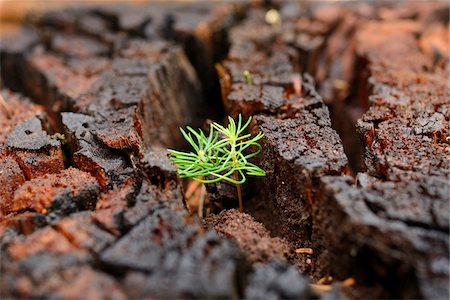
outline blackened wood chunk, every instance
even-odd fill
[[[37,118],[30,119],[31,120],[18,124],[7,137],[6,144],[8,146],[9,150],[16,159],[25,175],[27,179],[31,179],[50,173],[56,173],[64,169],[63,155],[60,141],[59,141],[48,134],[43,128],[42,121]]]
[[[101,260],[107,264],[119,268],[146,271],[154,271],[158,269],[167,253],[176,252],[188,247],[191,242],[201,231],[199,224],[192,220],[183,212],[177,212],[159,208],[153,211],[150,215],[140,222],[134,228],[111,247],[105,250],[101,255]]]
[[[115,241],[115,237],[111,234],[97,226],[90,212],[82,212],[80,213],[73,214],[61,220],[54,224],[54,228],[60,233],[64,235],[74,245],[79,248],[88,250],[92,253],[99,253]]]
[[[36,291],[31,295],[41,298],[48,298],[49,296],[61,298],[103,299],[107,298],[123,300],[126,299],[125,294],[117,280],[110,275],[94,269],[88,266],[77,266],[61,270],[59,273],[52,276],[51,280],[47,280],[37,287]]]
[[[95,83],[89,91],[79,98],[77,104],[83,112],[94,113],[109,109],[119,109],[138,105],[142,124],[142,130],[146,145],[154,144],[171,145],[182,145],[182,140],[177,132],[179,127],[197,122],[202,110],[201,106],[202,102],[201,87],[196,74],[181,48],[176,46],[166,49],[165,43],[155,49],[148,42],[134,41],[122,53],[127,57],[124,61],[116,60],[112,71],[104,73],[100,79]],[[120,67],[129,60],[133,61],[131,65]],[[142,51],[147,47],[154,49],[154,51]]]
[[[72,152],[77,152],[80,148],[80,140],[86,139],[91,142],[94,138],[90,132],[90,128],[95,121],[95,119],[91,116],[81,114],[66,112],[68,113],[62,113],[62,120],[64,127],[64,132]]]
[[[102,197],[98,199],[96,206],[96,211],[91,215],[97,224],[115,236],[120,236],[126,229],[124,218],[124,214],[128,209],[128,203],[132,203],[135,199],[136,194],[139,192],[139,185],[136,185],[128,181],[127,183],[103,194]]]
[[[41,41],[38,32],[34,29],[28,28],[24,28],[16,34],[2,38],[0,45],[0,55],[2,59],[0,63],[1,69],[1,76],[6,86],[15,91],[22,91],[24,82],[26,82],[27,75],[24,69],[23,59],[29,51]]]
[[[230,91],[225,102],[226,109],[230,115],[235,116],[241,113],[245,116],[249,116],[257,112],[261,112],[265,111],[273,113],[279,111],[285,100],[284,89],[281,87],[266,85],[262,86],[256,85],[237,83],[232,85]]]
[[[183,142],[179,134],[179,127],[191,124],[198,124],[202,111],[202,104],[201,85],[195,72],[181,48],[173,47],[163,56],[155,66],[151,68],[148,76],[150,89],[148,90],[150,103],[142,103],[142,111],[145,127],[145,132],[149,132],[148,140],[160,140],[163,145],[181,145]]]
[[[118,57],[115,58],[119,62],[115,71],[119,73],[124,71],[130,67],[124,63],[129,63],[133,61],[131,59],[139,60],[139,59],[141,63],[147,63],[147,70],[150,66],[151,68],[149,59],[158,59],[164,52],[168,51],[171,46],[172,48],[174,44],[161,39],[154,40],[150,42],[145,39],[141,39],[136,38],[128,40],[124,47],[119,50]],[[130,73],[130,75],[138,75],[135,73]],[[126,59],[130,59],[131,61],[127,61]]]
[[[80,140],[80,150],[74,153],[73,158],[74,164],[80,168],[80,169],[90,173],[98,180],[104,190],[106,189],[110,189],[123,183],[128,179],[134,176],[134,171],[129,161],[122,153],[115,153],[110,150],[83,140]]]
[[[177,169],[173,163],[169,159],[169,152],[164,148],[154,147],[146,151],[141,162],[141,167],[145,173],[148,178],[154,182],[163,185],[168,181],[172,180],[173,181],[178,182],[178,178]]]
[[[151,62],[147,59],[137,56],[139,57],[118,57],[112,60],[112,68],[115,73],[121,76],[146,76],[148,73],[151,66]],[[144,49],[144,55],[147,55],[148,52],[145,52],[149,49]]]
[[[362,285],[393,281],[399,283],[395,285],[385,285],[389,297],[428,298],[447,298],[449,294],[448,286],[449,268],[448,253],[449,249],[448,202],[448,177],[424,176],[417,180],[396,182],[377,182],[365,188],[358,188],[352,185],[350,178],[340,177],[326,177],[322,179],[322,185],[319,210],[317,216],[318,223],[328,250],[330,266],[333,275],[339,278],[346,278],[350,272],[359,278]]]
[[[72,253],[71,251],[66,252],[56,253],[52,251],[46,252],[45,251],[34,253],[19,260],[18,264],[23,271],[23,274],[29,276],[32,281],[38,283],[42,283],[52,277],[52,275],[60,271],[71,267],[83,265],[87,262],[87,257],[83,254],[77,253],[75,248]],[[57,242],[66,243],[62,239]]]
[[[47,174],[56,173],[64,169],[64,165],[62,152],[60,147],[53,147],[46,150],[48,151],[26,151],[18,150],[14,151],[14,155],[16,159],[19,163],[27,179],[31,179]]]
[[[145,98],[147,98],[148,82],[147,78],[144,76],[126,76],[118,75],[113,72],[104,72],[101,76],[85,94],[81,95],[76,104],[80,111],[92,113],[107,109],[119,109],[137,105]]]
[[[37,116],[40,119],[45,119],[45,114],[41,106],[34,104],[27,98],[23,97],[19,94],[14,93],[6,89],[2,89],[0,92],[7,105],[6,109],[2,107],[0,110],[0,145],[5,143],[6,139],[8,135],[19,123],[27,121]]]
[[[249,71],[251,79],[253,84],[271,84],[285,87],[292,86],[292,75],[294,71],[294,68],[289,55],[289,49],[274,49],[274,53],[270,55],[264,54],[258,55],[253,59],[236,62],[237,61],[225,61],[224,66],[229,72],[234,82],[246,83],[246,79],[244,75],[244,71]]]
[[[56,113],[61,111],[74,110],[79,110],[76,100],[80,95],[88,91],[92,85],[99,77],[101,73],[110,67],[110,61],[102,57],[65,57],[40,50],[35,51],[26,57],[24,64],[27,79],[23,85],[26,93],[38,102],[47,107],[49,111]]]
[[[94,209],[97,198],[100,191],[100,187],[97,181],[89,174],[73,168],[69,168],[56,174],[47,174],[28,181],[15,191],[13,203],[11,206],[11,211],[31,210],[45,214],[50,213],[50,218],[54,214],[67,214],[79,210]]]
[[[224,209],[235,208],[238,204],[238,194],[236,186],[230,182],[226,181],[218,181],[220,182],[210,183],[206,184],[205,186],[208,193],[208,203],[209,201],[211,211],[214,213],[222,211]],[[248,190],[246,185],[241,186],[242,195],[245,199]],[[213,179],[213,176],[208,176],[207,179]]]
[[[418,30],[421,23],[406,20],[389,23],[390,22],[376,22],[378,21],[369,22],[360,28],[356,34],[357,51],[360,56],[364,57],[372,64],[393,70],[403,69],[418,72],[426,70],[431,70],[432,63],[430,57],[426,57],[420,50],[417,42],[414,36]]]
[[[249,277],[249,281],[247,286],[245,289],[245,299],[308,299],[314,297],[310,289],[308,279],[302,276],[296,268],[285,263],[273,259],[270,263],[258,266]]]
[[[60,143],[56,140],[50,137],[47,132],[43,130],[41,121],[37,117],[30,120],[17,125],[7,138],[7,143],[8,147],[15,149],[28,150],[40,150],[47,147],[55,147],[60,146]]]
[[[125,285],[130,294],[130,298],[140,298],[148,296],[166,298],[237,298],[241,293],[240,289],[244,282],[248,267],[239,249],[227,241],[219,238],[215,233],[210,231],[194,240],[187,247],[183,247],[181,251],[176,249],[168,250],[164,256],[160,258],[158,266],[150,275],[130,271],[125,278]]]
[[[267,176],[258,180],[263,190],[264,200],[272,207],[279,220],[282,235],[298,242],[298,246],[310,239],[311,215],[314,192],[317,188],[317,181],[320,176],[331,174],[341,174],[346,170],[347,162],[339,136],[330,126],[328,112],[325,107],[300,111],[294,119],[280,119],[270,116],[258,115],[254,117],[254,132],[261,132],[265,135],[262,141],[262,152],[258,157],[259,165],[267,172]]]
[[[131,35],[143,35],[143,31],[146,25],[147,24],[152,21],[151,14],[149,9],[141,6],[136,7],[122,4],[114,4],[116,5],[111,5],[100,8],[97,12],[99,15],[109,22],[114,29],[126,32]]]
[[[57,29],[63,32],[75,32],[78,19],[85,15],[88,15],[89,11],[89,8],[77,8],[73,7],[73,8],[57,10],[58,11],[49,11],[44,13],[35,20],[35,23],[40,27]]]
[[[13,203],[14,192],[21,184],[25,182],[25,177],[18,163],[12,157],[6,156],[8,157],[0,158],[0,209],[2,212],[11,211],[11,207]]]
[[[111,24],[106,20],[100,16],[99,16],[94,13],[89,13],[81,15],[78,19],[76,26],[79,31],[85,34],[96,38],[104,42],[108,41],[112,41],[110,39],[113,35],[112,28]]]
[[[26,257],[17,262],[13,262],[7,257],[6,253],[2,253],[2,259],[1,264],[4,275],[0,279],[4,288],[0,291],[0,296],[8,298],[29,297],[38,297],[40,293],[37,290],[39,285],[47,279],[51,283],[57,275],[57,272],[73,266],[80,265],[84,263],[86,259],[69,254],[55,254],[51,252],[44,253],[43,251],[38,254]],[[50,291],[47,290],[45,294],[48,298]],[[49,236],[49,240],[53,239]],[[44,297],[44,295],[39,296]]]
[[[433,112],[445,109],[447,103],[450,96],[450,92],[447,88],[447,78],[444,72],[429,73],[423,72],[414,72],[406,70],[387,70],[383,68],[373,68],[371,72],[371,77],[368,81],[369,85],[373,92],[368,99],[371,105],[385,106],[412,114],[415,110]]]
[[[39,228],[48,224],[44,216],[39,213],[31,212],[23,212],[21,213],[11,213],[3,217],[0,223],[0,240],[3,247],[4,247],[16,239],[21,235],[28,235],[32,233]]]
[[[230,38],[231,45],[229,53],[230,58],[244,62],[250,60],[254,62],[258,59],[264,58],[263,53],[270,53],[270,49],[276,40],[277,39],[277,35],[281,33],[281,28],[267,24],[264,19],[264,11],[261,9],[256,9],[251,12],[250,16],[246,19],[238,26],[233,27],[230,31]]]
[[[390,108],[382,106],[374,106],[357,122],[357,128],[362,138],[364,145],[363,160],[364,166],[370,175],[395,181],[405,176],[416,176],[413,174],[445,175],[449,173],[447,143],[445,139],[448,134],[448,122],[445,117],[445,111],[439,112],[430,111],[419,104],[414,108],[404,108],[398,107]],[[435,107],[445,106],[437,103]]]
[[[41,254],[48,254],[54,256],[70,254],[74,252],[78,256],[79,260],[87,258],[87,252],[84,250],[80,250],[70,243],[70,242],[64,235],[59,233],[51,227],[45,227],[29,235],[16,240],[10,244],[6,250],[8,257],[14,261],[18,261]],[[36,260],[34,263],[40,264]]]
[[[222,97],[226,111],[235,117],[240,112],[247,116],[259,113],[280,114],[294,115],[296,111],[308,105],[322,105],[322,98],[318,95],[313,78],[307,73],[302,74],[295,73],[295,57],[289,47],[281,47],[273,42],[259,52],[255,51],[254,55],[246,59],[235,59],[231,53],[228,59],[218,69],[222,91]],[[247,43],[257,43],[244,35],[243,41]],[[239,36],[237,44],[242,42]]]
[[[88,57],[105,56],[110,52],[109,48],[104,44],[94,39],[87,37],[74,35],[54,34],[51,39],[50,48],[55,52],[69,57],[84,58]]]
[[[21,262],[20,267],[24,272],[17,274],[13,274],[10,270],[4,280],[7,284],[8,288],[2,291],[2,296],[5,294],[14,297],[41,298],[55,297],[62,298],[73,298],[82,297],[86,299],[100,299],[110,297],[117,299],[126,299],[125,295],[116,279],[105,273],[93,269],[83,264],[71,255],[49,256],[44,254],[35,256]],[[36,272],[38,270],[47,277],[35,279],[36,275],[32,277],[26,271]],[[50,269],[39,269],[36,265],[37,262],[40,267],[53,267]]]
[[[110,148],[134,153],[138,157],[142,157],[144,145],[142,139],[143,139],[142,126],[136,107],[129,107],[131,108],[126,108],[116,111],[102,111],[95,114],[95,121],[92,132],[101,142]]]
[[[149,215],[153,210],[162,208],[177,212],[185,212],[184,197],[182,193],[181,186],[178,180],[174,181],[167,181],[162,183],[153,179],[152,183],[152,179],[143,181],[139,192],[133,200],[129,202],[130,204],[128,209],[122,216],[124,226],[131,227],[133,226]]]
[[[93,175],[99,182],[103,190],[108,190],[125,182],[134,176],[134,171],[129,157],[126,157],[125,153],[108,147],[95,137],[92,131],[95,127],[95,118],[81,114],[67,113],[63,113],[62,117],[65,133],[68,138],[70,146],[73,152],[73,162],[79,168]]]

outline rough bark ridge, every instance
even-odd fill
[[[31,19],[21,32],[0,42],[2,93],[7,105],[0,105],[0,183],[1,297],[24,298],[253,298],[320,298],[325,290],[334,289],[324,297],[448,298],[449,254],[449,92],[446,84],[449,70],[448,43],[448,5],[444,3],[320,4],[287,2],[276,5],[266,2],[259,4],[151,4],[140,6],[113,5],[56,11]],[[255,159],[267,172],[267,177],[252,181],[245,190],[246,215],[228,209],[202,223],[186,211],[183,186],[167,156],[166,147],[185,147],[177,128],[184,125],[199,126],[206,117],[219,118],[225,114],[253,116],[251,132],[263,131],[263,152]],[[229,204],[230,193],[221,188],[209,188],[210,197]],[[333,286],[310,285],[310,280],[324,282],[329,274],[335,279]],[[276,9],[278,16],[267,17],[268,10]]]
[[[357,280],[353,286],[340,288],[349,297],[415,297],[436,298],[448,296],[449,171],[448,167],[449,93],[446,87],[449,62],[445,44],[448,39],[448,6],[437,2],[428,6],[418,3],[406,5],[370,5],[366,4],[313,6],[309,14],[299,19],[294,17],[296,4],[286,3],[278,7],[283,23],[273,26],[266,23],[264,9],[253,9],[243,23],[230,31],[230,53],[219,69],[224,105],[227,112],[233,115],[241,114],[254,116],[253,132],[264,132],[263,153],[255,160],[268,171],[267,177],[255,180],[253,197],[247,210],[267,226],[273,235],[285,238],[292,248],[311,247],[314,254],[288,257],[305,272],[318,279],[328,274],[340,280],[351,277]],[[361,169],[354,180],[338,175],[351,174],[342,146],[346,149],[353,170]],[[315,85],[311,77],[303,71],[309,71],[317,81]],[[336,128],[343,141],[339,137],[332,128]],[[324,103],[331,109],[331,123],[329,111]],[[401,284],[390,284],[391,280]]]

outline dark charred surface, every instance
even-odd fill
[[[272,260],[268,265],[261,265],[256,268],[254,273],[250,276],[248,285],[245,290],[245,299],[308,299],[315,298],[315,296],[311,291],[307,280],[299,275],[297,270],[292,266],[286,264],[276,260]]]
[[[6,144],[8,151],[16,160],[19,164],[26,178],[31,179],[50,173],[56,173],[64,169],[63,155],[60,141],[48,134],[44,129],[43,122],[36,117],[25,122],[19,124],[11,131],[6,140]]]
[[[316,197],[318,180],[322,175],[343,174],[347,169],[347,158],[344,153],[339,136],[332,128],[328,110],[316,90],[313,78],[307,73],[300,74],[299,59],[304,53],[296,51],[295,47],[289,46],[278,38],[281,34],[280,27],[268,25],[264,20],[264,11],[255,9],[245,23],[233,30],[230,35],[231,45],[229,56],[218,69],[221,83],[224,105],[228,113],[235,116],[240,113],[246,116],[253,116],[252,133],[261,132],[265,135],[261,143],[263,150],[256,160],[267,172],[267,177],[255,180],[254,197],[265,204],[261,206],[251,202],[255,217],[269,228],[272,234],[287,239],[292,252],[297,248],[312,247],[312,225],[314,221],[313,209],[317,203]],[[300,265],[302,270],[312,274],[317,270],[305,256],[291,255],[290,259]],[[244,71],[249,71],[251,82],[244,75]],[[314,274],[319,278],[325,274]]]
[[[2,95],[8,105],[0,105],[0,184],[1,296],[5,298],[275,298],[448,298],[448,193],[448,137],[449,133],[448,88],[448,4],[443,2],[387,3],[266,3],[262,4],[198,3],[151,3],[140,6],[118,5],[61,10],[31,18],[24,30],[0,44],[2,85],[31,98],[42,107],[2,87]],[[235,186],[223,184],[208,185],[207,192],[217,214],[209,216],[209,230],[186,210],[184,190],[165,147],[185,147],[177,128],[184,125],[198,126],[223,116],[223,107],[226,114],[254,116],[250,132],[264,132],[263,151],[254,162],[264,167],[268,176],[253,180],[243,188],[245,215],[229,209],[237,206]],[[277,8],[282,22],[268,23],[266,13],[269,8]],[[300,270],[319,282],[311,286]],[[349,166],[357,176],[353,180],[342,175],[350,174]]]
[[[92,174],[99,182],[103,189],[112,189],[115,185],[119,185],[128,179],[132,178],[134,174],[130,159],[125,156],[125,154],[110,148],[103,144],[96,137],[93,133],[97,124],[95,118],[81,114],[67,113],[62,113],[62,120],[68,140],[72,152],[74,165],[83,170]]]
[[[47,174],[28,181],[15,191],[14,195],[13,204],[9,212],[15,212],[23,210],[31,210],[45,214],[49,213],[49,218],[52,218],[53,213],[57,213],[68,214],[78,210],[95,209],[95,202],[100,190],[98,182],[89,174],[73,168],[69,168],[56,174]]]
[[[358,175],[359,182],[366,186],[385,184],[395,190],[412,189],[403,186],[411,180],[420,181],[426,176],[433,176],[433,180],[423,184],[429,186],[438,185],[431,194],[442,197],[441,201],[426,200],[422,194],[394,194],[384,193],[367,206],[390,221],[394,220],[400,224],[420,227],[424,235],[439,233],[442,238],[448,235],[448,226],[442,227],[442,216],[433,216],[433,222],[422,213],[431,209],[423,203],[434,203],[438,206],[446,206],[442,192],[448,188],[448,168],[446,162],[448,155],[448,142],[441,138],[448,135],[447,106],[449,95],[444,83],[448,56],[441,53],[443,39],[436,38],[448,30],[441,25],[449,22],[430,21],[430,17],[442,8],[437,2],[425,9],[420,4],[402,7],[406,17],[386,16],[385,7],[358,3],[353,6],[332,5],[315,8],[307,18],[289,22],[295,10],[288,4],[279,8],[284,18],[281,26],[270,26],[263,21],[264,13],[256,9],[250,12],[247,19],[230,33],[231,48],[228,57],[218,68],[226,112],[234,116],[241,113],[254,116],[252,133],[263,131],[263,153],[256,160],[267,171],[267,176],[254,182],[255,199],[248,200],[248,210],[274,234],[283,236],[296,248],[311,247],[314,255],[290,257],[317,280],[330,272],[342,279],[361,276],[359,272],[382,273],[369,279],[376,283],[370,286],[380,293],[377,297],[434,297],[410,285],[401,290],[387,283],[397,277],[404,282],[412,282],[414,276],[428,277],[408,271],[387,275],[392,271],[380,271],[376,264],[361,264],[361,271],[355,271],[360,262],[350,261],[337,262],[339,255],[334,256],[334,245],[351,253],[351,246],[330,236],[335,230],[340,231],[340,224],[350,217],[338,217],[332,230],[325,221],[327,215],[345,214],[344,208],[322,214],[325,208],[320,196],[324,191],[319,182],[324,175],[350,174],[343,145],[353,171],[358,170],[360,162],[366,172]],[[357,282],[354,288],[341,287],[351,297],[368,297],[363,283]],[[396,265],[390,257],[391,253],[376,250],[364,256],[389,261],[385,266]],[[407,246],[393,242],[401,252],[408,253]],[[300,76],[299,71],[309,71],[316,80],[316,85],[306,73]],[[417,256],[419,264],[428,264],[426,256]],[[441,239],[442,253],[448,252],[448,244]],[[278,77],[276,71],[283,69],[284,78]],[[245,78],[244,71],[249,71],[251,81]],[[440,267],[448,266],[448,262],[440,260]],[[348,273],[340,274],[338,270],[344,269],[346,265]],[[441,285],[438,293],[447,294]],[[436,49],[435,55],[430,50],[433,44]],[[329,104],[331,114],[323,104]],[[341,140],[332,127],[340,133]],[[222,192],[225,200],[229,194]]]
[[[372,285],[382,284],[388,286],[392,297],[400,297],[415,298],[420,297],[431,298],[442,297],[448,293],[448,255],[448,217],[448,184],[438,177],[424,177],[417,181],[403,182],[395,184],[391,182],[379,183],[363,188],[352,186],[350,178],[327,177],[322,180],[323,188],[320,200],[324,205],[321,206],[317,215],[325,236],[324,240],[331,246],[328,255],[333,257],[324,260],[334,262],[331,266],[333,275],[344,278],[351,274],[357,274],[361,284]],[[389,278],[398,278],[397,284],[392,286],[388,284]],[[375,297],[384,297],[383,293]]]

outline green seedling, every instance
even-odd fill
[[[67,140],[65,135],[60,133],[55,133],[52,137],[57,140],[63,145],[67,144],[68,141]]]
[[[246,70],[245,71],[244,69],[243,74],[246,84],[251,85],[252,85],[252,79],[250,71]]]
[[[236,185],[239,201],[239,208],[241,212],[243,211],[241,185],[246,182],[248,176],[266,176],[266,172],[248,160],[257,155],[261,152],[262,148],[258,141],[264,136],[261,132],[253,137],[245,132],[251,121],[251,116],[244,125],[242,116],[239,114],[237,122],[233,118],[228,117],[229,125],[226,127],[214,122],[210,125],[209,134],[207,135],[200,129],[197,131],[188,126],[186,131],[180,128],[181,133],[193,148],[195,152],[186,152],[174,150],[169,150],[170,155],[170,159],[178,168],[178,173],[181,178],[191,178],[197,181],[205,184],[218,182],[224,180]]]

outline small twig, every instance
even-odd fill
[[[203,218],[203,212],[204,204],[206,193],[206,189],[205,185],[202,185],[201,187],[199,203],[198,210],[198,214],[200,218]]]
[[[7,103],[3,97],[2,93],[1,95],[0,93],[0,106],[3,108],[7,115],[7,117],[9,120],[12,116],[12,114]]]
[[[355,283],[356,282],[354,278],[350,277],[351,278],[347,278],[347,279],[341,282],[342,286],[353,286]]]
[[[322,285],[328,283],[329,283],[333,281],[333,277],[331,276],[327,276],[323,277],[316,282],[316,284]]]
[[[201,184],[201,183],[197,181],[193,181],[191,182],[190,182],[185,194],[185,197],[188,199],[190,199],[193,195],[197,189]]]
[[[292,77],[293,85],[295,94],[299,96],[301,96],[302,92],[302,84],[301,75],[299,74],[294,74]]]
[[[316,294],[320,296],[321,296],[332,290],[332,285],[326,285],[314,284],[310,284],[311,290]]]
[[[245,80],[246,84],[251,85],[252,85],[252,81],[251,74],[248,70],[244,70],[243,73]]]
[[[295,250],[296,253],[303,254],[313,254],[313,249],[311,248],[299,248]]]

